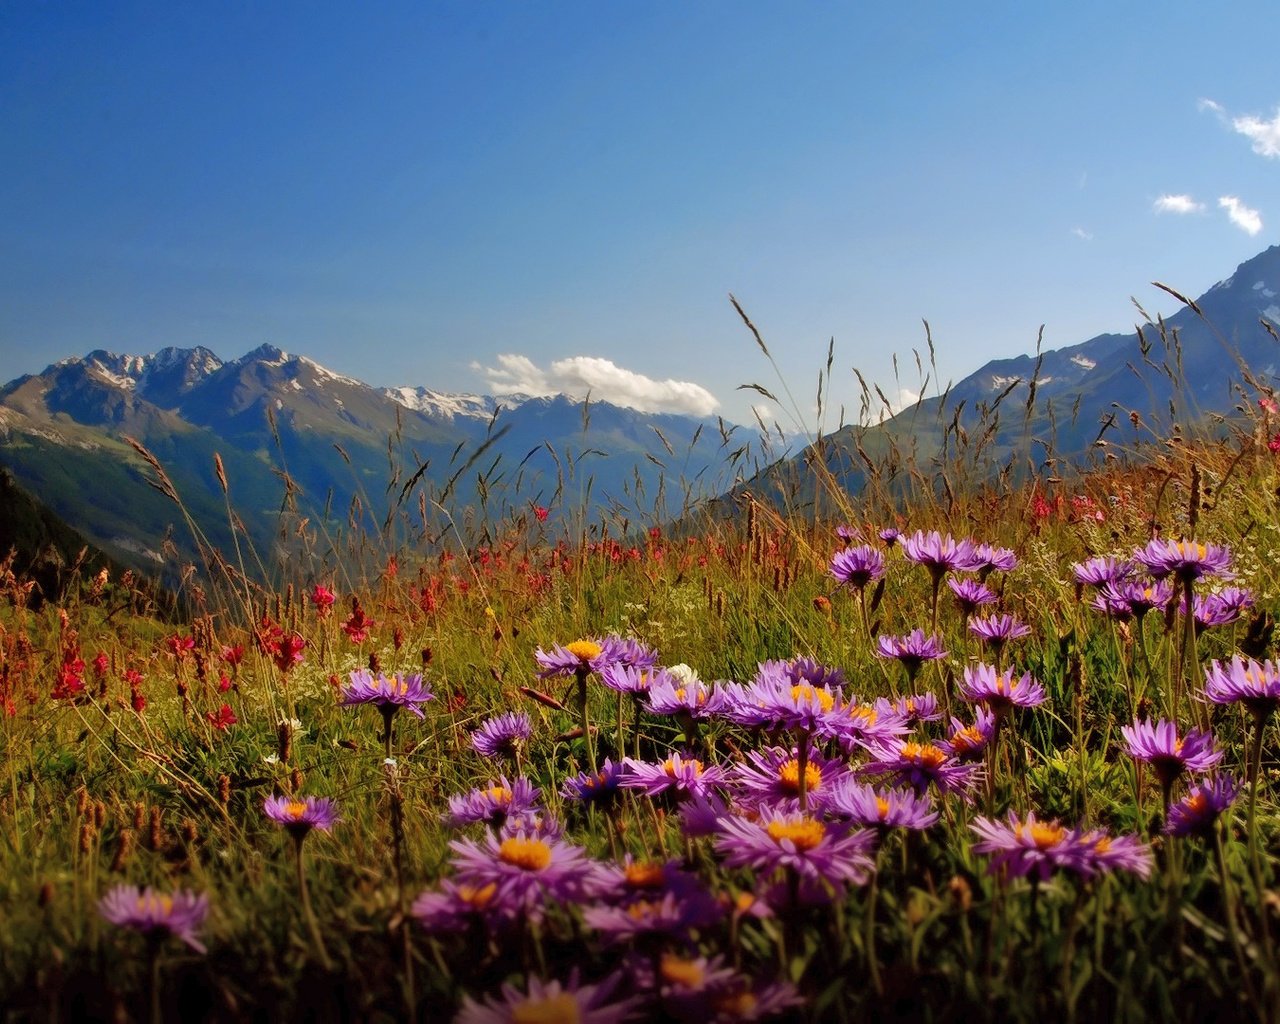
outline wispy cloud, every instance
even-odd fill
[[[1209,111],[1222,116],[1225,112],[1221,104],[1209,98],[1202,98],[1198,100],[1197,109],[1201,111]]]
[[[1219,207],[1226,210],[1228,217],[1232,223],[1239,227],[1251,236],[1259,233],[1263,226],[1259,211],[1246,206],[1235,196],[1224,196],[1219,198],[1218,203]]]
[[[1280,158],[1280,109],[1278,109],[1275,116],[1269,121],[1250,115],[1233,118],[1231,122],[1233,129],[1251,140],[1253,151],[1262,156],[1274,159]]]
[[[547,396],[562,393],[581,399],[590,393],[592,398],[647,412],[672,412],[698,416],[710,415],[719,405],[718,400],[706,389],[696,383],[671,379],[657,380],[618,366],[610,360],[598,357],[576,356],[554,361],[544,370],[526,356],[517,354],[497,355],[497,365],[492,367],[474,363],[472,369],[484,375],[491,390],[497,395],[520,394]]]
[[[1153,207],[1156,212],[1164,213],[1187,214],[1201,212],[1205,209],[1204,204],[1196,201],[1188,194],[1162,194],[1155,200]]]
[[[1071,234],[1080,239],[1086,241],[1092,241],[1094,237],[1092,233],[1080,227],[1075,227],[1071,229]]]

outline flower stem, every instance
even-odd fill
[[[303,838],[298,838],[295,842],[295,861],[300,900],[304,916],[320,961],[326,971],[332,970],[332,964],[327,953],[321,932],[310,901],[303,861]]]

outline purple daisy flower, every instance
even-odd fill
[[[1025,821],[1020,821],[1015,811],[1009,811],[1007,824],[981,816],[975,818],[970,828],[982,838],[973,847],[974,852],[994,854],[988,869],[991,874],[1003,872],[1007,877],[1016,878],[1033,875],[1041,882],[1048,880],[1056,869],[1069,869],[1081,874],[1091,873],[1088,863],[1088,844],[1076,831],[1067,829],[1055,821],[1046,822],[1038,821],[1033,813],[1029,812]]]
[[[948,571],[969,571],[976,568],[973,543],[967,539],[957,541],[949,534],[943,536],[937,531],[916,531],[913,535],[900,538],[904,554],[907,559],[927,568],[935,581],[939,581]]]
[[[919,793],[924,793],[930,785],[935,785],[942,792],[962,792],[974,787],[981,773],[981,766],[962,762],[935,744],[898,740],[883,745],[871,755],[876,759],[861,767],[860,772],[868,775],[891,774],[902,784],[912,787]]]
[[[942,648],[940,640],[935,636],[926,637],[922,629],[916,629],[905,636],[880,635],[877,639],[877,656],[898,660],[905,668],[909,677],[913,678],[925,661],[941,659],[947,657],[947,652]]]
[[[755,821],[732,815],[722,818],[716,848],[728,867],[747,867],[765,875],[783,867],[801,878],[812,879],[838,888],[845,883],[862,884],[874,868],[870,855],[874,842],[874,834],[865,830],[851,830],[847,823],[829,822],[808,815],[765,809]]]
[[[358,669],[350,673],[350,684],[342,690],[341,706],[351,706],[369,703],[376,705],[387,717],[403,707],[421,719],[425,717],[421,706],[435,697],[421,675],[397,673],[387,676],[380,672],[375,675],[367,669]]]
[[[691,929],[704,927],[718,919],[720,912],[718,904],[707,894],[685,896],[673,892],[657,893],[650,899],[635,899],[625,904],[604,904],[584,909],[582,916],[584,925],[600,934],[606,945],[632,941],[640,937],[660,936],[688,941]]]
[[[1114,584],[1127,580],[1132,577],[1137,569],[1131,560],[1110,556],[1098,556],[1081,563],[1074,563],[1072,567],[1073,576],[1077,584],[1098,587],[1108,584]]]
[[[837,695],[824,686],[799,679],[792,673],[790,662],[771,661],[760,665],[755,679],[745,687],[733,683],[725,688],[729,699],[722,715],[730,720],[750,728],[762,728],[771,730],[792,729],[813,733],[823,718],[833,709]]]
[[[665,683],[674,686],[680,685],[675,677],[667,669],[652,667],[639,667],[618,663],[605,667],[601,674],[601,681],[608,687],[618,692],[631,694],[637,697],[646,694],[655,683]]]
[[[1133,616],[1140,619],[1148,612],[1153,610],[1164,609],[1173,597],[1173,585],[1168,579],[1160,580],[1142,580],[1132,579],[1113,583],[1103,589],[1109,591],[1114,600],[1126,602]]]
[[[549,812],[536,806],[512,813],[499,825],[499,840],[521,835],[530,838],[549,840],[559,840],[563,838],[564,830],[562,824]]]
[[[441,879],[438,890],[423,891],[412,904],[411,913],[425,930],[432,934],[457,934],[477,925],[484,934],[498,932],[513,925],[518,919],[510,900],[504,899],[496,882],[491,882],[481,887],[460,884],[450,879]]]
[[[1206,668],[1205,694],[1213,702],[1222,704],[1239,702],[1244,705],[1259,723],[1266,723],[1280,705],[1280,667],[1273,661],[1258,662],[1251,659],[1245,662],[1237,654],[1226,667],[1216,659]]]
[[[968,623],[968,629],[998,653],[1009,640],[1025,638],[1031,633],[1031,628],[1006,613],[982,617],[972,617]]]
[[[963,579],[952,578],[947,580],[947,584],[953,595],[956,605],[964,616],[969,616],[980,606],[993,603],[997,600],[996,595],[984,584],[976,580],[967,578]]]
[[[887,548],[891,548],[897,543],[901,536],[901,531],[892,527],[886,527],[879,531],[878,536]]]
[[[1130,726],[1120,727],[1127,751],[1133,758],[1150,764],[1166,790],[1185,771],[1201,774],[1206,773],[1221,760],[1223,753],[1217,746],[1211,732],[1192,729],[1179,739],[1176,724],[1162,719],[1155,723],[1136,721]]]
[[[1123,870],[1135,874],[1144,879],[1149,877],[1154,863],[1150,846],[1134,835],[1113,836],[1102,830],[1096,830],[1083,835],[1080,841],[1083,851],[1081,872],[1090,875],[1113,870]]]
[[[883,554],[877,549],[868,545],[862,545],[854,547],[849,547],[836,553],[831,560],[829,571],[839,585],[861,590],[870,583],[883,577],[885,573],[885,564]]]
[[[931,693],[923,693],[904,696],[893,702],[890,708],[904,725],[910,728],[922,723],[940,720],[942,715],[936,696]]]
[[[958,761],[965,762],[980,760],[996,734],[996,716],[986,708],[978,707],[974,724],[968,726],[958,718],[952,717],[950,739],[938,742],[938,747]]]
[[[1199,629],[1212,628],[1232,624],[1240,619],[1244,611],[1255,605],[1252,593],[1245,588],[1231,587],[1218,592],[1204,595],[1197,594],[1193,595],[1193,603],[1195,622]],[[1178,605],[1178,609],[1181,614],[1186,615],[1185,595]]]
[[[1143,548],[1134,551],[1134,560],[1144,565],[1153,577],[1160,579],[1171,576],[1184,583],[1208,576],[1230,578],[1231,553],[1228,547],[1212,544],[1208,545],[1186,540],[1172,541],[1153,539]]]
[[[728,704],[727,696],[720,685],[707,685],[691,671],[684,680],[672,670],[650,685],[648,692],[648,706],[650,711],[656,714],[680,716],[688,716],[694,720],[704,720],[722,712]]]
[[[458,827],[477,822],[500,826],[510,817],[531,809],[536,805],[540,792],[528,779],[520,777],[511,782],[504,776],[498,779],[464,794],[455,794],[448,798],[449,811],[444,817],[448,824]]]
[[[879,698],[872,704],[852,700],[838,703],[824,719],[822,734],[835,737],[846,752],[851,753],[858,748],[872,750],[911,731],[911,722],[885,698]],[[936,699],[927,694],[932,701],[936,712]]]
[[[1170,805],[1166,822],[1163,831],[1168,834],[1181,837],[1192,836],[1206,837],[1210,836],[1217,821],[1223,812],[1233,804],[1239,792],[1239,785],[1235,779],[1226,775],[1217,775],[1198,783],[1180,800]]]
[[[514,756],[520,746],[532,737],[532,725],[529,715],[523,712],[509,712],[484,721],[471,735],[472,747],[484,758],[494,758],[502,756]]]
[[[724,769],[707,765],[695,758],[682,758],[680,754],[675,753],[661,763],[650,763],[628,758],[624,759],[620,785],[625,788],[641,789],[650,797],[669,792],[678,797],[706,794],[710,789],[724,783],[726,776]]]
[[[580,639],[565,645],[556,644],[550,652],[545,652],[540,646],[535,653],[535,659],[540,669],[538,676],[542,679],[565,676],[573,676],[581,672],[599,671],[613,662],[605,656],[605,645],[596,639]]]
[[[1008,714],[1013,707],[1029,708],[1039,706],[1046,698],[1044,688],[1028,672],[1015,679],[1012,672],[1001,672],[992,666],[984,664],[964,668],[963,679],[958,688],[959,695],[968,702],[985,704],[998,718]]]
[[[892,828],[925,829],[935,824],[939,816],[928,797],[906,789],[887,788],[878,789],[845,776],[834,788],[829,797],[826,808],[829,813],[848,819],[856,824],[886,831]]]
[[[328,832],[339,818],[335,802],[331,799],[323,797],[272,796],[265,799],[263,807],[267,816],[285,828],[299,844],[313,828]]]
[[[617,796],[622,775],[622,765],[606,758],[598,772],[582,772],[573,777],[566,779],[560,792],[563,799],[583,804],[610,805]]]
[[[695,795],[681,803],[679,810],[682,830],[687,838],[699,838],[719,834],[721,821],[730,814],[727,804],[718,794],[712,792],[707,794]]]
[[[611,998],[623,976],[615,972],[595,984],[580,984],[576,967],[564,985],[555,980],[545,982],[532,976],[523,990],[510,983],[503,983],[499,994],[487,996],[482,1004],[466,995],[454,1024],[509,1024],[522,1021],[573,1021],[579,1024],[620,1024],[633,1016],[637,1001],[631,998],[616,1000]]]
[[[687,959],[665,952],[658,962],[656,977],[650,981],[647,971],[638,974],[638,981],[646,988],[655,989],[663,1019],[683,1024],[720,1024],[733,1021],[766,1019],[801,1006],[805,1003],[789,982],[763,983],[724,966],[723,955]]]
[[[1122,594],[1115,585],[1105,584],[1098,588],[1089,602],[1089,606],[1095,611],[1118,622],[1126,622],[1134,616],[1134,607]]]
[[[200,954],[208,952],[197,936],[208,913],[208,895],[179,890],[172,893],[158,893],[150,887],[141,890],[134,885],[116,885],[100,899],[98,906],[100,915],[109,922],[120,927],[129,928],[147,936],[174,935]]]
[[[750,751],[745,762],[736,763],[731,770],[729,780],[737,795],[737,801],[749,808],[767,804],[788,810],[798,810],[800,786],[799,760],[795,752],[779,747],[771,747],[762,751]],[[816,750],[809,753],[805,767],[805,794],[810,809],[820,809],[824,804],[826,795],[834,783],[846,770],[842,762],[828,758]]]
[[[595,866],[589,885],[590,895],[610,905],[624,905],[637,900],[657,900],[669,892],[684,897],[706,891],[701,879],[683,868],[679,860],[638,860],[627,853],[621,863],[603,863]]]
[[[972,562],[971,569],[984,577],[992,571],[1011,572],[1019,563],[1018,557],[1013,550],[988,544],[975,544],[972,550]]]
[[[569,901],[579,898],[583,893],[590,868],[585,850],[560,840],[521,834],[500,838],[490,831],[481,844],[465,839],[452,841],[449,846],[455,853],[454,863],[458,882],[480,889],[493,882],[514,907],[527,912],[536,912],[539,905],[546,898]]]
[[[836,526],[835,531],[836,536],[843,542],[846,548],[858,542],[861,538],[860,531],[856,528],[847,524],[841,524]]]

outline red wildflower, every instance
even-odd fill
[[[273,660],[282,673],[286,673],[296,664],[301,663],[304,659],[303,651],[306,646],[306,640],[300,634],[294,633],[286,636],[282,635],[276,644],[276,649],[273,654]]]
[[[194,649],[195,643],[193,636],[183,637],[176,634],[166,638],[166,646],[170,654],[180,661],[184,659]]]
[[[224,702],[217,712],[206,712],[205,717],[213,728],[219,731],[225,731],[231,725],[235,724],[239,721],[232,708]]]
[[[549,508],[542,506],[534,506],[534,513],[539,523],[545,522],[549,514]]]
[[[342,628],[352,643],[357,644],[363,643],[377,623],[366,615],[358,600],[353,599],[353,610],[349,617],[344,621]]]
[[[95,657],[93,661],[93,668],[96,675],[100,677],[106,674],[109,666],[109,662],[105,652],[99,652]]]
[[[243,659],[245,650],[244,645],[240,645],[230,646],[224,645],[221,652],[221,659],[230,666],[235,667],[239,665]]]
[[[320,618],[326,618],[336,600],[336,594],[322,584],[316,584],[313,590],[309,596]]]
[[[1280,432],[1279,432],[1269,439],[1267,446],[1272,453],[1280,452]]]

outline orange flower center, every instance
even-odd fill
[[[567,991],[534,999],[532,998],[510,1009],[512,1024],[580,1024],[582,1018],[578,1002],[572,994]]]
[[[662,977],[667,982],[680,985],[687,988],[696,989],[703,986],[705,979],[705,969],[695,961],[687,960],[665,953],[661,958],[659,970]]]
[[[767,825],[767,833],[774,842],[780,845],[783,840],[790,840],[797,850],[806,851],[815,848],[825,838],[825,827],[820,821],[806,816],[796,821],[773,820]]]
[[[783,763],[779,768],[779,780],[782,787],[787,793],[799,793],[799,764],[797,759],[793,758]],[[819,788],[821,780],[821,771],[810,762],[805,765],[805,787],[807,792],[812,793]]]
[[[935,769],[940,768],[947,760],[947,754],[939,748],[931,744],[922,744],[915,742],[908,742],[903,745],[901,755],[903,759],[924,767]]]
[[[660,862],[652,861],[631,863],[625,867],[624,873],[627,884],[636,888],[659,888],[664,882],[664,867]]]
[[[513,801],[513,793],[509,788],[502,786],[494,786],[486,791],[487,796],[495,803],[501,806],[507,806]]]
[[[888,801],[880,797],[876,798],[877,813],[880,820],[883,821],[887,818],[890,808]]]
[[[602,647],[598,643],[588,640],[576,640],[565,646],[565,650],[576,657],[584,664],[588,663],[602,653]]]
[[[754,1019],[754,1014],[759,1000],[749,989],[734,993],[727,993],[713,1000],[713,1005],[718,1018],[725,1017],[743,1019]]]
[[[1041,851],[1049,849],[1061,843],[1066,835],[1066,829],[1056,823],[1036,822],[1029,827],[1029,837],[1034,845]],[[1028,827],[1024,825],[1019,825],[1015,833],[1019,840],[1028,838]]]
[[[497,889],[496,883],[492,882],[482,887],[476,887],[464,885],[457,886],[457,894],[459,899],[477,909],[483,909],[492,901]]]
[[[295,821],[300,821],[305,814],[307,809],[305,802],[295,800],[289,802],[284,809],[284,813],[289,817]]]
[[[956,755],[980,748],[984,739],[976,726],[969,726],[956,732],[951,738],[951,743]]]
[[[700,776],[703,771],[703,765],[698,759],[681,759],[679,763],[679,767],[689,766],[693,766],[693,775]],[[677,778],[678,774],[678,770],[675,757],[666,760],[663,765],[664,771],[667,776],[673,779]]]
[[[801,683],[793,686],[791,690],[792,699],[796,704],[807,703],[815,699],[817,700],[823,712],[828,712],[833,708],[834,699],[831,693],[823,689],[816,688],[810,683]]]
[[[517,836],[506,839],[499,845],[498,856],[502,861],[527,871],[536,872],[547,868],[551,860],[551,848],[544,840],[526,838]]]

